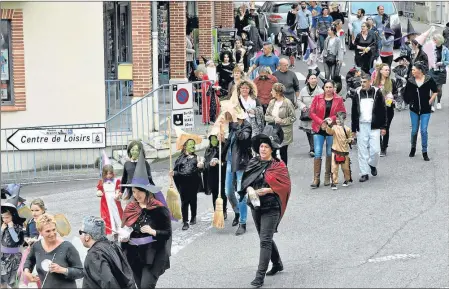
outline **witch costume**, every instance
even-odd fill
[[[154,186],[149,183],[145,166],[145,159],[141,150],[132,182],[122,186],[131,188],[134,187],[145,191],[147,195],[147,204],[145,208],[141,208],[138,202],[134,200],[129,203],[125,208],[123,217],[122,228],[119,232],[119,240],[122,241],[122,247],[133,272],[134,278],[138,288],[155,288],[157,282],[159,278],[166,270],[170,268],[171,242],[172,231],[171,222],[171,215],[168,209],[161,201],[157,200],[154,194],[160,191],[160,188]],[[142,233],[141,228],[147,225],[157,232],[154,236],[147,233]]]
[[[204,158],[205,158],[204,166],[204,170],[203,174],[207,171],[207,184],[208,192],[212,195],[212,199],[214,210],[215,212],[215,204],[218,197],[219,191],[219,186],[221,185],[221,197],[223,200],[223,207],[224,219],[227,219],[227,198],[225,190],[226,167],[224,161],[220,164],[219,161],[220,157],[219,152],[219,148],[220,144],[218,140],[221,133],[219,128],[215,125],[212,129],[209,136],[209,145],[205,152]],[[221,174],[221,183],[219,181],[219,166],[222,165]],[[222,150],[224,145],[221,142]]]
[[[173,178],[176,186],[180,194],[181,202],[181,209],[183,221],[184,224],[182,229],[185,230],[189,229],[188,218],[189,205],[191,213],[190,225],[196,224],[197,204],[197,195],[200,190],[202,182],[200,169],[198,167],[198,157],[194,152],[196,144],[199,144],[202,140],[199,136],[185,133],[181,131],[180,135],[177,140],[177,149],[182,151],[175,163],[173,173],[174,173]],[[194,141],[193,147],[188,143]]]
[[[1,242],[1,251],[0,255],[1,271],[1,286],[5,285],[13,287],[16,282],[16,277],[19,267],[22,255],[20,248],[24,241],[23,223],[27,220],[20,217],[17,210],[17,206],[19,195],[20,185],[16,184],[10,184],[6,190],[10,196],[1,207],[1,213],[3,214],[8,212],[11,214],[13,226],[11,228],[8,223],[4,229],[3,217],[2,219]]]
[[[283,265],[276,245],[272,237],[277,231],[278,226],[285,212],[291,191],[291,182],[288,170],[284,162],[272,156],[270,160],[262,160],[260,156],[256,156],[250,160],[246,169],[243,175],[241,190],[239,193],[242,199],[247,193],[248,188],[256,190],[268,188],[273,192],[259,196],[260,202],[260,206],[254,206],[248,197],[248,205],[250,206],[255,225],[260,239],[260,253],[259,264],[255,279],[250,284],[257,287],[263,286],[265,275],[273,275],[283,270]],[[259,152],[260,145],[263,143],[269,145],[273,151],[273,156],[275,150],[280,148],[283,140],[283,136],[282,129],[275,126],[267,125],[262,133],[252,138],[252,146],[255,152]],[[267,272],[270,259],[273,265],[271,270]]]

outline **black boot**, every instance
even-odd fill
[[[410,153],[409,152],[409,157],[414,157],[416,152],[416,148],[412,147]]]
[[[412,136],[411,145],[411,150],[409,156],[410,157],[414,157],[416,152],[416,148],[417,140],[418,135],[417,134]]]
[[[184,222],[182,229],[183,230],[188,230],[189,229],[189,225],[188,222]]]
[[[429,159],[427,152],[423,152],[423,157],[425,161],[430,161],[430,157]]]
[[[190,225],[195,225],[196,223],[196,217],[192,217],[190,223]]]
[[[235,236],[243,235],[246,231],[246,224],[239,224],[239,226],[235,234],[237,235]]]
[[[235,213],[235,216],[233,221],[232,224],[233,227],[238,225],[239,221],[240,214],[239,213]]]
[[[281,263],[275,264],[274,263],[271,269],[271,270],[266,273],[266,276],[272,276],[279,272],[283,271],[283,266],[282,261]]]
[[[264,282],[264,276],[259,274],[258,272],[256,277],[250,284],[256,288],[259,288],[263,286]]]

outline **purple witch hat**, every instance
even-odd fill
[[[143,150],[141,150],[139,156],[134,173],[133,178],[130,184],[122,184],[121,187],[130,187],[130,188],[134,187],[141,188],[148,191],[153,194],[156,199],[161,202],[164,206],[168,208],[167,203],[164,196],[162,192],[162,188],[152,185],[150,182],[146,166],[146,162],[145,158],[143,154]],[[172,220],[177,220],[172,217]]]

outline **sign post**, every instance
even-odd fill
[[[184,83],[182,84],[174,84],[172,87],[172,125],[176,127],[183,128],[194,128],[194,115],[193,104],[192,83]]]
[[[42,128],[22,129],[18,129],[7,138],[7,142],[15,148],[15,149],[23,151],[32,150],[48,150],[81,149],[102,148],[106,148],[106,127],[91,127],[89,128],[56,128],[48,129]]]

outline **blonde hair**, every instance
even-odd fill
[[[442,36],[443,35],[438,33],[433,35],[433,40],[437,41],[436,42],[436,45],[439,46],[441,46],[445,41],[444,37]]]
[[[36,199],[34,199],[30,204],[30,208],[34,205],[38,206],[45,214],[46,208],[43,200],[39,198]]]
[[[43,227],[47,225],[54,224],[56,227],[56,221],[53,215],[46,213],[38,217],[36,224],[37,229],[39,232],[42,231]]]

